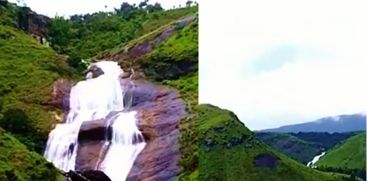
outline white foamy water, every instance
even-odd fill
[[[320,158],[326,154],[326,152],[322,152],[320,155],[316,155],[313,159],[313,160],[307,163],[307,166],[310,167],[314,167],[314,164],[318,161],[319,161]]]
[[[45,158],[54,164],[55,166],[64,171],[75,170],[75,163],[78,146],[77,138],[79,133],[79,129],[83,122],[99,119],[106,119],[106,125],[111,126],[112,123],[112,139],[107,153],[105,159],[101,161],[100,167],[95,169],[104,171],[113,181],[118,181],[125,180],[137,156],[144,147],[145,143],[141,134],[136,125],[135,112],[126,112],[126,105],[124,105],[124,94],[127,92],[121,86],[119,76],[123,73],[116,62],[104,61],[93,64],[102,70],[104,74],[92,79],[90,75],[87,75],[87,80],[81,81],[72,88],[70,94],[70,110],[67,116],[65,123],[59,124],[50,132],[45,153],[44,154]],[[115,114],[107,119],[106,116],[113,112]]]

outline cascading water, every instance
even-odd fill
[[[322,152],[321,154],[315,156],[312,161],[308,162],[307,165],[309,167],[313,167],[314,168],[315,167],[315,163],[318,161],[319,161],[320,158],[326,154],[326,152]]]
[[[70,94],[70,110],[66,118],[65,123],[59,124],[50,132],[45,153],[44,154],[45,158],[54,164],[55,166],[64,171],[75,170],[75,164],[78,146],[78,138],[79,130],[83,122],[101,119],[105,119],[106,128],[112,127],[112,138],[108,145],[108,150],[104,158],[96,169],[104,171],[113,181],[118,181],[125,180],[137,156],[144,147],[145,143],[142,135],[136,125],[135,112],[128,111],[129,104],[124,103],[124,96],[126,98],[126,86],[121,84],[120,76],[123,72],[116,62],[106,61],[102,61],[92,65],[101,69],[104,73],[96,78],[92,78],[87,74],[87,80],[81,81],[72,88]]]

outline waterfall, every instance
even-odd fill
[[[321,154],[315,156],[312,161],[308,162],[307,165],[309,167],[315,168],[316,167],[315,164],[318,160],[319,161],[320,158],[326,154],[326,152],[322,152]]]
[[[75,164],[78,146],[78,138],[79,130],[83,122],[101,119],[105,120],[106,127],[112,127],[112,139],[104,146],[108,146],[108,150],[104,158],[96,169],[104,171],[113,181],[121,180],[125,180],[137,156],[144,147],[145,143],[142,135],[136,125],[136,112],[128,111],[129,104],[126,104],[126,99],[131,101],[131,97],[127,97],[127,88],[126,82],[121,83],[120,76],[123,72],[116,62],[106,61],[102,61],[92,65],[101,69],[103,74],[95,78],[91,78],[90,74],[87,75],[87,79],[79,82],[71,89],[70,96],[70,109],[67,115],[65,123],[57,124],[55,128],[50,132],[45,153],[44,154],[45,158],[54,164],[55,166],[64,171],[75,170]]]

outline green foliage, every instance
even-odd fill
[[[147,3],[143,6],[138,7],[124,2],[121,7],[112,12],[100,12],[92,14],[80,15],[74,15],[67,19],[61,17],[57,17],[51,20],[50,31],[48,35],[48,39],[52,46],[58,53],[67,54],[69,57],[69,64],[74,67],[80,69],[85,68],[80,63],[81,60],[90,58],[105,50],[114,48],[118,45],[126,43],[144,34],[152,31],[170,21],[176,20],[180,17],[186,14],[196,7],[165,11],[158,4],[151,4]]]
[[[249,180],[253,181],[260,180],[292,180],[299,181],[318,180],[322,181],[327,180],[343,180],[340,175],[329,173],[324,173],[307,167],[297,162],[274,150],[261,141],[249,130],[243,125],[233,113],[210,105],[199,105],[198,113],[199,139],[200,150],[199,151],[199,180]],[[267,167],[257,166],[254,161],[258,155],[269,155],[277,160],[275,166]]]
[[[47,162],[42,156],[37,154],[38,153],[28,151],[25,146],[21,144],[18,140],[8,134],[2,129],[0,127],[0,180],[9,181],[26,181],[33,180],[42,181],[57,180],[60,176],[60,175],[56,168],[52,164]]]
[[[327,152],[325,156],[321,157],[319,161],[315,164],[318,166],[331,167],[337,168],[354,169],[358,169],[365,170],[366,168],[366,133],[361,133],[346,140],[343,143],[336,146],[334,148]]]
[[[319,155],[322,152],[331,148],[337,144],[350,137],[357,134],[359,132],[338,133],[316,132],[310,132],[288,133],[278,133],[264,132],[260,132],[256,135],[263,141],[277,150],[302,163],[306,164],[313,159],[315,155]]]
[[[0,1],[0,25],[4,25],[16,27],[16,17],[18,10],[17,12],[17,7],[13,4],[10,3],[6,1]]]
[[[16,138],[26,145],[28,149],[39,152],[39,153],[43,152],[43,145],[44,140],[43,135],[38,132],[36,127],[31,124],[32,123],[25,112],[23,110],[17,109],[9,109],[3,113],[3,117],[0,121],[0,126],[9,132]]]
[[[33,38],[14,28],[0,25],[0,98],[3,108],[0,113],[1,124],[11,133],[18,138],[32,150],[36,150],[42,152],[43,143],[47,138],[48,133],[51,127],[54,122],[43,105],[47,104],[51,97],[51,87],[53,82],[60,77],[71,77],[73,72],[66,64],[62,57],[57,56],[55,52],[49,48],[41,45]],[[24,123],[29,129],[23,129],[20,123]],[[18,122],[12,124],[11,122]]]
[[[165,42],[158,45],[154,50],[143,57],[143,61],[142,66],[144,68],[146,75],[150,77],[155,80],[174,79],[182,75],[192,72],[198,72],[198,25],[196,21],[188,26],[185,27],[177,33],[168,38]]]

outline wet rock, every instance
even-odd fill
[[[155,85],[145,80],[133,80],[130,82],[125,82],[131,80],[121,80],[131,97],[131,106],[130,111],[137,111],[138,127],[141,131],[147,144],[137,157],[127,178],[128,181],[164,180],[165,181],[176,180],[176,176],[180,173],[179,162],[180,155],[179,148],[179,131],[178,127],[180,120],[187,116],[185,105],[176,91],[160,86]],[[78,138],[79,143],[76,161],[76,170],[92,170],[97,169],[99,165],[106,155],[109,144],[110,136],[105,136],[110,134],[111,130],[105,128],[106,119],[89,121],[82,124]],[[117,113],[111,113],[108,117]]]
[[[111,180],[104,172],[97,170],[85,170],[87,171],[78,172],[70,171],[66,173],[64,173],[64,176],[71,179],[71,181],[111,181]]]
[[[257,155],[254,159],[254,163],[256,167],[261,167],[274,168],[278,165],[278,161],[279,161],[278,157],[274,156],[270,154],[261,154]]]
[[[104,74],[103,70],[100,68],[94,65],[92,65],[92,66],[88,68],[88,70],[84,72],[87,78],[94,78],[99,77],[99,76]]]
[[[97,120],[84,122],[83,123],[80,128],[78,138],[78,142],[82,144],[83,143],[92,141],[111,140],[112,134],[112,129],[111,127],[107,127],[106,122],[104,119],[99,119],[101,120]]]
[[[101,163],[107,151],[108,146],[108,142],[104,141],[89,141],[91,142],[86,142],[78,145],[75,167],[76,170],[90,170],[97,169],[98,167]]]
[[[134,103],[133,110],[138,111],[138,126],[147,140],[147,144],[137,158],[128,176],[127,180],[131,181],[140,180],[175,180],[180,171],[178,163],[180,157],[179,148],[179,131],[178,129],[179,121],[187,115],[184,103],[180,98],[178,93],[172,90],[163,87],[155,86],[147,82],[135,82],[138,88],[134,90]]]
[[[69,108],[69,98],[71,89],[74,84],[74,83],[68,80],[64,79],[59,79],[54,82],[52,90],[52,96],[51,105],[64,110],[68,110]]]

